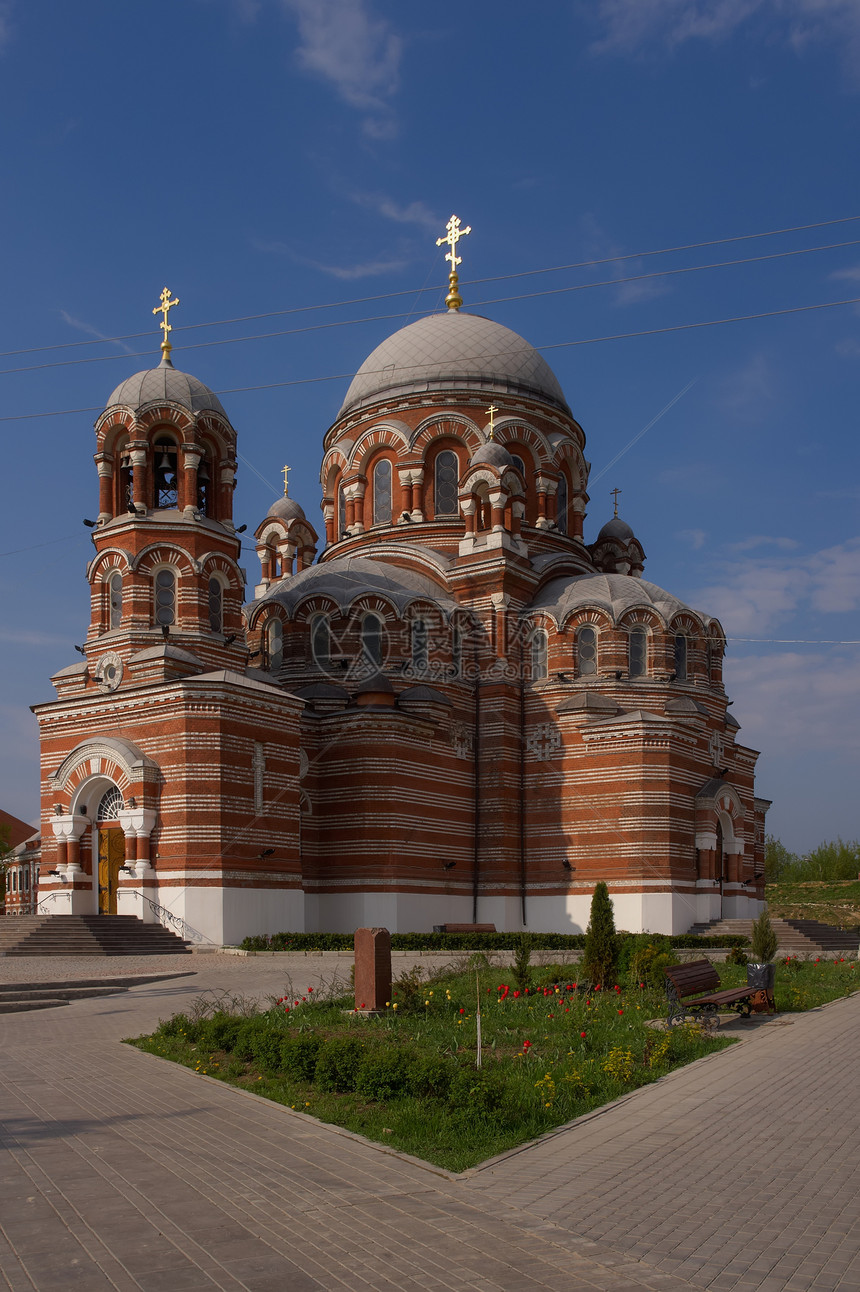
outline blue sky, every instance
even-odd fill
[[[860,546],[857,412],[860,393],[860,315],[856,304],[699,328],[670,328],[860,297],[860,219],[857,148],[860,101],[860,5],[852,0],[548,0],[539,5],[480,0],[451,9],[366,0],[0,0],[0,66],[4,304],[0,315],[4,505],[0,514],[0,725],[0,803],[28,821],[38,817],[36,727],[27,705],[52,697],[49,674],[73,661],[86,632],[88,535],[80,521],[98,508],[92,423],[117,382],[159,359],[154,306],[165,283],[176,293],[174,361],[219,391],[241,438],[237,518],[252,530],[278,492],[282,463],[292,464],[291,489],[319,528],[319,449],[353,372],[383,336],[442,303],[446,268],[435,241],[453,210],[474,230],[461,244],[465,305],[509,325],[544,350],[586,432],[594,479],[681,390],[686,392],[592,487],[586,538],[611,515],[610,488],[647,549],[646,577],[722,619],[730,639],[726,678],[745,742],[760,750],[759,793],[774,800],[769,828],[800,851],[829,836],[858,837],[857,789],[860,754]],[[797,231],[698,247],[691,245],[786,229]],[[259,567],[247,551],[250,584]]]

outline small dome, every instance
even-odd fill
[[[614,539],[622,543],[627,544],[635,538],[634,532],[629,525],[620,518],[616,516],[606,523],[599,532],[597,542]]]
[[[470,466],[475,466],[483,464],[491,465],[501,472],[509,468],[515,468],[513,458],[506,448],[495,440],[491,440],[477,448],[470,461]]]
[[[541,399],[569,413],[562,389],[547,362],[528,342],[506,327],[478,315],[451,311],[426,317],[399,330],[380,344],[360,367],[349,388],[339,416],[369,405],[384,397],[399,397],[438,389],[483,390],[488,393]]]
[[[298,502],[288,496],[284,496],[275,501],[267,512],[267,519],[272,518],[282,519],[288,523],[296,519],[306,521],[306,515]]]
[[[218,397],[203,383],[196,378],[174,368],[168,358],[156,368],[140,372],[126,379],[115,389],[109,398],[106,406],[123,405],[131,407],[135,412],[152,403],[167,402],[176,403],[194,413],[211,409],[227,419],[227,415]]]

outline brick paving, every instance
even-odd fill
[[[744,1045],[704,1061],[524,1151],[459,1179],[120,1044],[121,1038],[148,1030],[207,988],[261,998],[282,992],[288,974],[298,986],[318,985],[335,967],[348,974],[349,961],[333,956],[269,960],[197,955],[190,958],[74,960],[74,978],[194,970],[194,976],[136,987],[129,993],[0,1019],[0,1109],[3,1135],[0,1174],[0,1287],[51,1292],[55,1289],[246,1289],[250,1292],[421,1288],[431,1292],[592,1292],[681,1292],[692,1287],[781,1289],[860,1288],[857,1239],[851,1236],[857,1181],[856,1037],[860,996],[792,1022],[769,1024]],[[35,960],[0,961],[0,979],[34,981]],[[66,976],[54,959],[38,968],[43,981]]]

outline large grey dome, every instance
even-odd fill
[[[546,361],[528,342],[506,327],[478,315],[451,311],[426,317],[398,331],[376,348],[360,367],[349,388],[339,415],[359,409],[386,396],[400,396],[437,389],[485,389],[488,393],[536,397],[569,412],[562,389]]]
[[[633,540],[635,536],[631,527],[618,516],[611,518],[600,530],[597,541],[615,539],[625,544]]]
[[[217,396],[203,383],[196,378],[178,370],[167,359],[156,368],[140,372],[128,378],[115,389],[108,400],[106,407],[119,404],[129,406],[136,411],[148,404],[163,401],[176,403],[194,413],[212,409],[227,418],[227,414]]]
[[[484,464],[491,465],[502,471],[515,465],[512,456],[506,448],[495,440],[491,440],[479,447],[471,457],[470,466],[475,466]]]
[[[285,496],[276,500],[270,507],[267,513],[267,518],[278,518],[288,522],[294,519],[306,520],[305,514],[301,506],[295,499]]]

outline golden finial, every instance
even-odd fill
[[[458,281],[457,266],[462,262],[462,258],[456,254],[456,245],[461,237],[467,235],[471,232],[471,225],[461,229],[459,216],[452,215],[446,225],[447,235],[436,240],[437,247],[447,243],[450,249],[445,255],[445,259],[451,262],[451,270],[449,274],[449,292],[445,302],[449,310],[458,311],[463,303],[462,299],[458,291]]]
[[[489,437],[491,441],[494,440],[494,416],[499,410],[497,407],[491,404],[486,411],[488,414],[490,419],[489,428]]]
[[[172,349],[168,335],[172,328],[168,321],[168,315],[171,308],[179,305],[179,298],[170,299],[170,289],[165,287],[160,295],[161,304],[153,309],[153,314],[162,313],[163,317],[159,325],[164,334],[161,346],[164,359],[169,360],[169,355]]]
[[[288,475],[292,467],[285,465],[282,471],[284,478],[284,497],[288,497]]]
[[[617,487],[609,492],[614,496],[614,518],[618,518],[618,496],[622,491]]]

